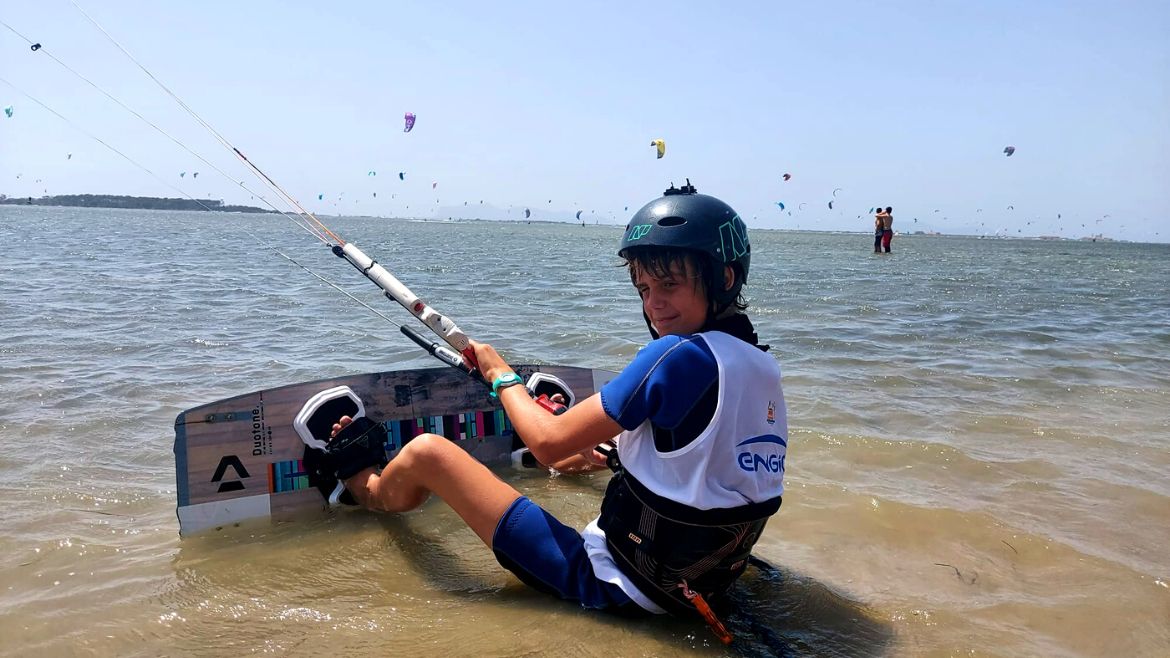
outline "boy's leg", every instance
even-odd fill
[[[493,551],[500,564],[529,586],[562,599],[575,602],[588,609],[600,609],[628,616],[643,616],[649,614],[623,592],[618,585],[597,579],[582,536],[578,531],[565,525],[526,497],[520,497],[510,505],[500,522],[495,534]]]
[[[376,510],[402,512],[418,507],[433,493],[443,499],[467,524],[488,547],[492,547],[492,538],[501,517],[520,496],[519,492],[499,479],[486,467],[461,448],[442,436],[424,433],[408,442],[379,475],[371,467],[346,480],[346,487],[361,505]]]
[[[596,579],[581,536],[521,495],[461,448],[442,436],[425,433],[411,440],[378,475],[371,467],[346,480],[346,487],[360,504],[373,509],[399,512],[416,508],[433,493],[443,499],[494,552],[499,562],[528,585],[590,608],[605,609],[618,613],[638,616],[647,614],[616,585]]]

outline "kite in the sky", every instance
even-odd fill
[[[804,206],[808,204],[805,202],[803,202],[798,205],[798,210],[803,210]]]
[[[578,210],[575,215],[576,220],[580,220],[581,219],[581,215],[583,211],[579,210]]]
[[[181,172],[180,175],[181,178],[185,177],[186,173],[185,171],[183,172]]]
[[[1007,210],[1014,210],[1014,205],[1008,205],[1007,208]]]
[[[68,153],[67,156],[67,160],[71,160],[72,156],[72,153]]]
[[[832,193],[832,194],[834,198],[837,196],[837,192],[842,191],[843,188],[835,188]]]
[[[660,159],[664,156],[666,147],[664,140],[660,139],[655,139],[651,141],[650,145],[656,147],[657,159]]]
[[[398,176],[400,180],[404,180],[404,172],[402,172],[400,171],[398,175]]]
[[[14,112],[14,107],[10,105],[5,107],[4,110],[6,117],[10,118],[13,116]]]
[[[324,195],[325,194],[322,193],[318,194],[318,200],[323,200]]]
[[[197,178],[199,174],[199,172],[193,172],[193,178]]]
[[[437,181],[433,181],[432,184],[432,189],[438,188],[437,187]]]
[[[780,201],[777,201],[776,204],[780,209],[782,212],[786,208],[784,203]]]
[[[829,201],[828,204],[828,208],[831,209],[833,208],[833,201]]]
[[[531,212],[530,209],[526,208],[524,212],[525,218],[529,218],[531,216]]]
[[[1009,157],[1013,155],[1016,149],[1014,146],[1004,146],[1003,152],[1005,156]]]
[[[782,179],[786,182],[790,180],[791,176],[792,175],[788,173],[784,173]]]
[[[376,171],[372,170],[370,170],[367,175],[370,176],[375,176],[377,175]]]
[[[414,128],[416,117],[412,112],[407,112],[404,116],[405,123],[404,132],[408,133]]]

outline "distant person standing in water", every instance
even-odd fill
[[[881,253],[881,242],[884,230],[883,216],[884,212],[879,206],[876,215],[875,213],[874,236],[874,253]]]
[[[893,220],[892,213],[892,207],[886,207],[884,212],[878,215],[881,219],[883,225],[883,229],[881,239],[881,245],[885,253],[891,253],[891,242],[893,235],[892,224]]]

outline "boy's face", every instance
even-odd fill
[[[642,300],[643,309],[655,330],[660,336],[673,335],[688,335],[698,332],[706,322],[708,309],[707,297],[699,280],[697,271],[689,260],[673,263],[668,274],[661,279],[641,267],[635,271],[634,284]]]

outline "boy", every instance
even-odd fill
[[[651,613],[702,614],[718,632],[721,627],[706,603],[720,599],[744,570],[752,547],[781,502],[787,435],[786,411],[778,366],[759,344],[740,293],[750,266],[750,247],[746,227],[734,210],[716,198],[698,194],[689,182],[642,207],[629,222],[619,251],[642,302],[644,317],[653,339],[620,374],[597,393],[559,415],[550,414],[531,399],[519,378],[491,345],[473,343],[482,374],[499,397],[516,431],[539,462],[550,464],[573,458],[606,463],[594,447],[617,436],[617,460],[597,518],[580,533],[560,523],[449,440],[429,433],[412,439],[382,471],[381,426],[365,419],[335,423],[328,451],[337,475],[360,504],[377,510],[404,511],[417,507],[433,492],[451,506],[509,570],[530,586],[589,608],[636,615]]]

